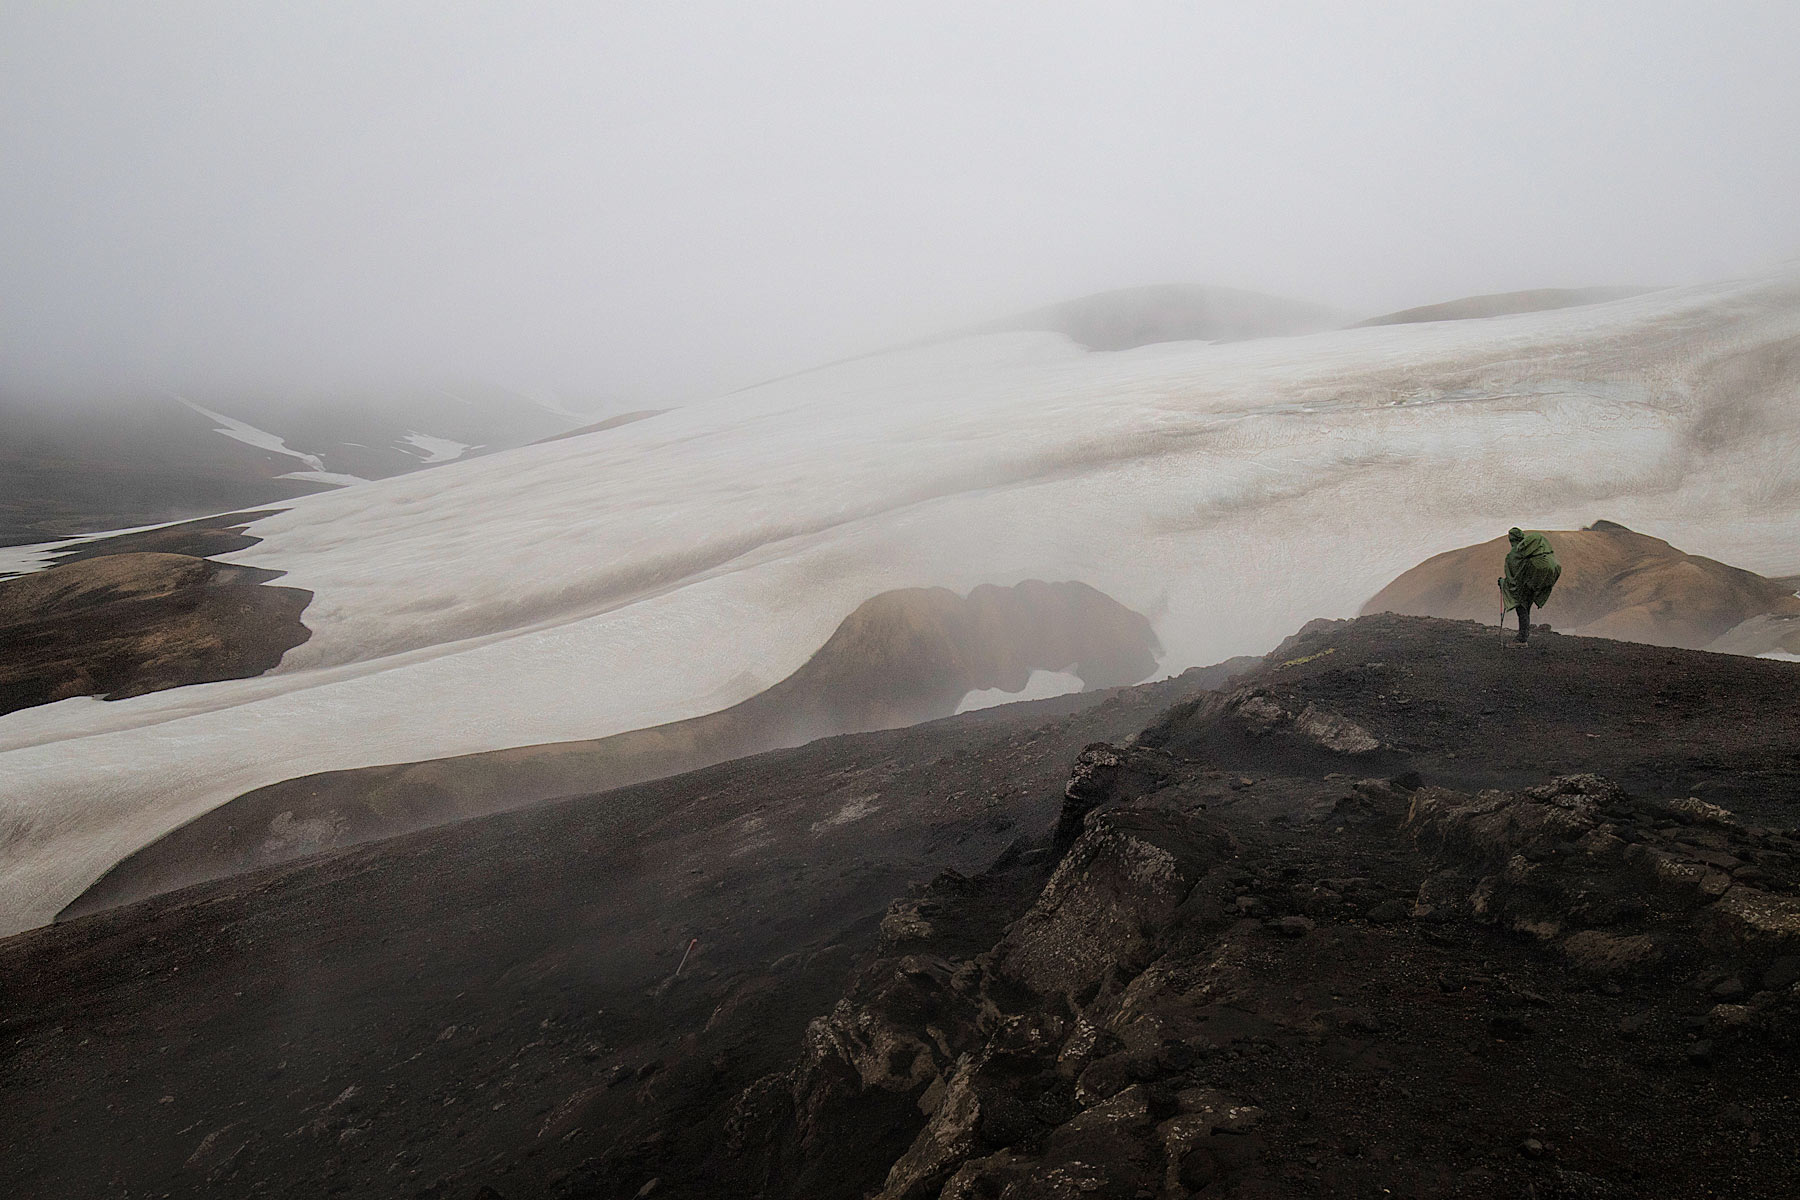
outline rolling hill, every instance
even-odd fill
[[[1611,521],[1600,521],[1582,529],[1550,532],[1549,538],[1564,571],[1541,618],[1565,632],[1655,644],[1756,654],[1774,651],[1800,652],[1800,599],[1789,581],[1769,579],[1704,557],[1686,554],[1660,539],[1637,533]],[[1402,574],[1363,606],[1363,613],[1386,612],[1494,622],[1500,607],[1497,585],[1509,544],[1505,535],[1484,543],[1439,554]]]

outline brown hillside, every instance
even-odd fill
[[[64,918],[316,853],[585,791],[605,790],[833,735],[899,727],[950,715],[971,689],[1023,689],[1033,670],[1070,671],[1095,690],[1135,683],[1155,670],[1157,642],[1147,619],[1083,583],[1027,581],[1014,587],[979,586],[965,598],[943,588],[900,589],[876,595],[853,611],[811,659],[786,679],[732,707],[686,720],[592,740],[545,744],[418,762],[322,773],[276,783],[233,798],[119,862],[63,911]]]
[[[1739,638],[1722,647],[1741,653],[1761,653],[1800,640],[1800,629],[1791,618],[1800,616],[1800,602],[1784,583],[1679,550],[1665,541],[1602,520],[1585,529],[1548,533],[1564,572],[1543,615],[1559,631],[1661,645],[1705,649],[1744,623],[1771,616],[1777,620],[1757,622],[1767,635]],[[1363,606],[1364,615],[1383,612],[1496,622],[1501,605],[1497,585],[1509,541],[1504,537],[1436,555],[1398,577]]]
[[[276,665],[286,650],[311,637],[299,617],[313,595],[302,589],[263,586],[277,573],[213,562],[181,553],[123,553],[83,559],[0,583],[0,713],[86,694],[118,699],[183,685],[254,676]]]

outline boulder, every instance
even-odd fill
[[[1066,848],[1079,837],[1089,813],[1106,805],[1127,803],[1164,787],[1173,773],[1168,755],[1148,748],[1094,743],[1085,748],[1076,760],[1064,789],[1064,798],[1053,840],[1056,848]]]
[[[1055,1050],[1066,1030],[1061,1022],[1034,1015],[1005,1020],[981,1050],[958,1058],[929,1121],[891,1168],[878,1200],[925,1200],[938,1195],[967,1160],[993,1153],[1020,1141],[1036,1141],[1072,1109],[1069,1085],[1055,1071]]]
[[[1800,947],[1800,900],[1787,896],[1780,896],[1741,884],[1728,889],[1709,912],[1717,930],[1732,942],[1747,949],[1770,952],[1779,956],[1793,955]]]
[[[1040,996],[1060,996],[1076,1009],[1096,994],[1115,965],[1141,954],[1148,941],[1145,933],[1166,924],[1198,879],[1232,852],[1231,837],[1216,823],[1159,809],[1097,810],[1086,819],[1084,833],[1067,852],[1035,905],[1010,927],[994,952],[998,974]]]
[[[879,1110],[911,1111],[919,1096],[936,1083],[966,1051],[981,1044],[977,973],[929,955],[911,955],[896,959],[878,959],[864,971],[828,1015],[813,1020],[807,1028],[799,1061],[791,1075],[791,1111],[802,1149],[829,1139],[838,1123],[855,1115],[858,1101],[873,1097]]]

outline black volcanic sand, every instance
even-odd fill
[[[115,1177],[133,1194],[271,1194],[405,1194],[448,1179],[448,1195],[474,1194],[478,1180],[533,1194],[647,1113],[703,1115],[732,1091],[790,1058],[807,1020],[829,1004],[889,900],[946,865],[974,872],[1020,835],[1054,819],[1069,763],[1086,742],[1134,733],[1196,685],[1182,680],[993,709],[908,729],[832,739],[613,792],[465,822],[145,901],[1,940],[0,1195],[101,1196]],[[657,994],[694,936],[702,939],[678,986]],[[728,995],[736,1015],[702,1039],[709,1017]],[[607,1088],[617,1073],[646,1072]]]
[[[598,739],[527,746],[441,759],[328,772],[278,782],[233,798],[127,856],[64,908],[60,920],[189,885],[385,837],[550,799],[635,783],[830,735],[900,727],[952,714],[971,689],[1021,690],[1034,670],[1072,671],[1092,690],[1137,682],[1155,670],[1157,641],[1146,619],[1084,583],[1030,580],[1011,587],[980,585],[964,597],[941,587],[888,590],[859,605],[815,654],[792,675],[737,705],[702,716]]]
[[[118,699],[190,684],[254,676],[276,665],[286,651],[311,637],[300,618],[313,593],[302,589],[266,586],[280,573],[218,563],[184,554],[139,552],[88,557],[9,580],[0,580],[0,636],[7,648],[0,665],[0,713],[86,694]]]
[[[1700,795],[1766,827],[1793,825],[1800,786],[1800,666],[1546,634],[1517,649],[1478,625],[1384,615],[1316,626],[1272,656],[1253,682],[1284,710],[1337,713],[1384,746],[1340,755],[1280,735],[1258,739],[1180,705],[1191,679],[978,713],[905,730],[833,739],[602,795],[491,816],[198,887],[1,942],[0,1184],[16,1195],[863,1196],[926,1120],[909,1094],[849,1108],[809,1146],[776,1116],[764,1142],[744,1137],[740,1092],[797,1061],[807,1020],[832,1010],[888,902],[946,868],[973,875],[1022,834],[1038,840],[929,951],[973,955],[1031,900],[1054,859],[1041,855],[1077,751],[1157,724],[1175,807],[1214,819],[1237,843],[1219,894],[1190,897],[1205,912],[1264,909],[1193,925],[1224,987],[1177,1068],[1262,1109],[1262,1125],[1221,1149],[1208,1195],[1791,1196],[1799,1164],[1791,1051],[1746,1042],[1691,1054],[1721,983],[1699,966],[1604,980],[1579,976],[1532,938],[1470,921],[1429,923],[1398,916],[1433,866],[1398,828],[1399,811],[1350,786],[1365,775],[1417,772],[1425,785],[1527,787],[1575,770],[1599,772],[1646,798]],[[1264,923],[1304,913],[1313,928],[1289,939]],[[678,981],[670,976],[691,937],[701,943]]]

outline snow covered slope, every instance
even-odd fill
[[[1154,619],[1171,670],[1265,649],[1311,616],[1350,616],[1383,584],[1424,557],[1517,525],[1566,529],[1604,515],[1698,552],[1772,576],[1794,572],[1800,548],[1800,275],[1673,290],[1576,309],[1429,325],[1399,325],[1224,345],[1166,344],[1092,353],[1053,333],[1000,333],[856,360],[621,426],[304,498],[252,528],[264,541],[230,559],[289,572],[283,582],[317,593],[303,619],[316,633],[269,675],[119,701],[71,700],[0,718],[0,930],[40,923],[122,855],[243,790],[309,772],[611,733],[699,714],[740,700],[795,669],[863,599],[893,587],[1016,582],[1028,577],[1084,580]]]

